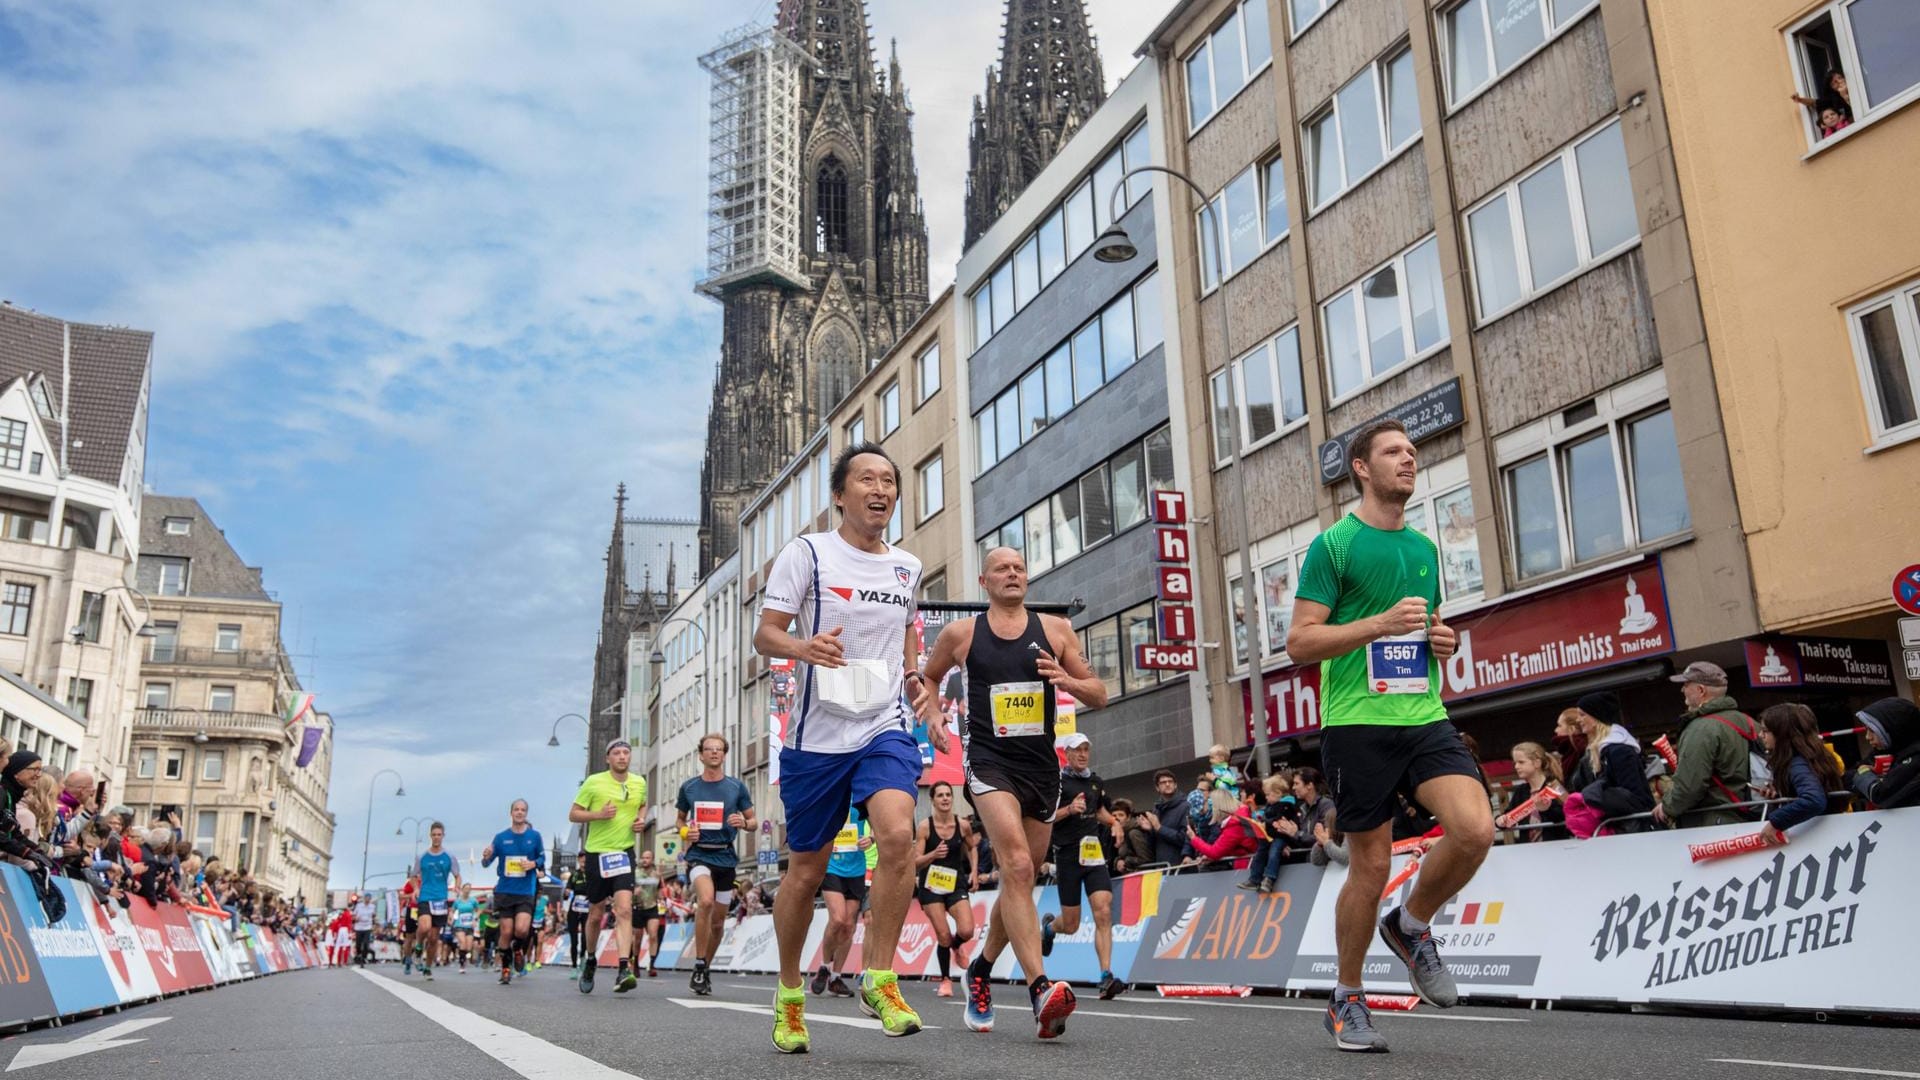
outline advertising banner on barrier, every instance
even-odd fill
[[[0,876],[0,1018],[28,1020],[44,1019],[57,1013],[46,976],[32,948],[28,924],[20,913],[30,905],[38,908],[38,899],[25,876]]]
[[[101,952],[100,944],[86,922],[80,892],[65,877],[54,877],[54,884],[63,891],[68,911],[59,924],[49,924],[38,901],[19,904],[19,913],[51,995],[53,1004],[59,1013],[84,1012],[122,1003]],[[11,865],[0,865],[6,892],[23,899],[36,896],[25,871]],[[93,902],[88,888],[85,903]]]
[[[1264,894],[1238,888],[1239,873],[1185,874],[1168,878],[1159,891],[1158,915],[1150,922],[1131,968],[1119,968],[1132,980],[1157,983],[1195,983],[1275,986],[1293,966],[1307,924],[1316,911],[1321,869],[1294,864],[1283,868],[1273,893]]]
[[[216,983],[230,982],[253,973],[250,963],[243,972],[236,964],[237,951],[232,947],[231,940],[227,935],[225,920],[197,912],[189,912],[188,917]]]
[[[162,924],[166,946],[181,977],[190,987],[201,988],[213,985],[215,979],[199,940],[190,922],[188,910],[176,904],[168,903],[159,906],[156,910]]]
[[[1149,923],[1162,908],[1165,878],[1161,870],[1114,878],[1111,967],[1124,978],[1134,964]],[[1090,908],[1083,905],[1081,924],[1073,934],[1058,934],[1045,966],[1050,977],[1084,983],[1096,983],[1102,974],[1094,942],[1095,928]],[[1049,884],[1035,889],[1036,906],[1041,916],[1059,913],[1058,890]],[[995,964],[995,977],[1025,980],[1025,976],[1009,948]],[[978,926],[985,927],[985,913],[997,898],[997,892],[977,897],[985,903]]]
[[[162,993],[171,994],[194,988],[195,984],[189,980],[187,971],[183,970],[171,947],[164,922],[154,906],[143,899],[134,898],[126,911],[133,925],[136,937],[150,964],[154,976]]]
[[[286,970],[285,958],[280,955],[275,935],[267,928],[251,923],[242,923],[243,931],[246,934],[263,971],[277,973]]]
[[[161,988],[145,951],[141,946],[137,930],[127,911],[117,903],[102,904],[93,899],[90,888],[81,909],[107,963],[108,972],[122,1003],[132,1003],[160,996]]]

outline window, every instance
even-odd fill
[[[184,776],[185,764],[185,751],[180,749],[171,749],[166,751],[163,763],[162,778],[168,780],[179,780]]]
[[[1649,387],[1664,395],[1664,383],[1641,379],[1602,395],[1585,416],[1571,410],[1500,439],[1499,456],[1518,458],[1502,470],[1515,564],[1524,579],[1615,556],[1690,528],[1690,521],[1670,411],[1662,401],[1648,407]]]
[[[1441,15],[1441,36],[1449,100],[1456,106],[1522,62],[1594,4],[1596,0],[1468,0]]]
[[[29,631],[35,587],[27,584],[8,582],[0,590],[0,633],[25,636]]]
[[[940,352],[939,347],[936,342],[916,357],[917,389],[916,405],[925,402],[940,389]]]
[[[212,853],[217,833],[218,811],[202,810],[196,813],[195,833],[193,843],[196,850],[208,854]],[[220,752],[211,751],[209,757],[217,756]],[[216,776],[207,779],[220,779]]]
[[[201,779],[205,781],[217,782],[223,780],[224,770],[224,751],[219,749],[210,749],[203,752],[201,760]]]
[[[105,603],[103,594],[87,591],[82,594],[79,619],[76,625],[80,639],[86,642],[99,643],[101,636]]]
[[[1873,433],[1877,439],[1920,431],[1920,359],[1920,283],[1910,283],[1849,310],[1848,319]]]
[[[25,422],[11,419],[0,419],[0,467],[17,470],[22,467],[24,450],[26,443],[27,426]]]
[[[866,438],[864,422],[864,414],[847,424],[845,429],[848,447],[855,446],[866,442]]]
[[[1013,267],[1010,260],[1001,264],[995,271],[990,279],[992,309],[992,328],[996,332],[1010,320],[1016,310],[1013,288]]]
[[[1164,675],[1161,671],[1137,667],[1137,646],[1155,643],[1157,639],[1155,607],[1151,601],[1130,609],[1120,615],[1118,621],[1121,637],[1124,679],[1123,692],[1132,693],[1147,689],[1158,684]]]
[[[155,777],[157,766],[157,749],[153,747],[142,747],[137,749],[136,760],[136,774],[138,778],[150,779]]]
[[[171,705],[171,684],[167,683],[150,682],[145,684],[144,695],[144,708],[151,709],[169,709]]]
[[[1431,236],[1322,304],[1332,399],[1337,402],[1390,373],[1398,367],[1444,344],[1448,334],[1436,242]]]
[[[848,221],[848,180],[846,171],[837,158],[830,155],[820,163],[816,177],[815,194],[815,228],[816,252],[820,254],[843,254],[847,251]]]
[[[189,560],[183,558],[155,557],[143,557],[143,561],[150,559],[157,569],[157,594],[163,596],[183,596],[187,594],[189,578]]]
[[[1298,328],[1290,328],[1275,338],[1260,345],[1213,375],[1215,461],[1222,465],[1232,458],[1236,433],[1228,425],[1238,421],[1237,443],[1253,450],[1306,416],[1306,408],[1298,345]]]
[[[1913,100],[1920,91],[1920,22],[1911,3],[1900,0],[1845,0],[1827,5],[1789,31],[1799,95],[1815,103],[1803,113],[1810,146],[1848,126],[1881,116]],[[1830,107],[1845,123],[1834,129],[1823,124],[1821,113]]]
[[[235,687],[231,685],[211,685],[209,695],[209,711],[216,712],[234,712],[235,700]]]
[[[1157,269],[1138,281],[1133,290],[1135,347],[1138,354],[1144,356],[1164,344],[1164,336],[1159,295],[1157,291]]]
[[[1109,462],[1110,489],[1114,530],[1116,534],[1143,522],[1148,515],[1143,468],[1144,457],[1142,447],[1136,443],[1123,450]]]
[[[42,419],[53,420],[55,416],[46,382],[41,379],[37,379],[32,382],[30,393],[37,413]]]
[[[1580,271],[1616,254],[1639,238],[1619,122],[1616,118],[1467,212],[1469,240],[1480,316],[1485,322],[1551,289]]]
[[[215,650],[219,652],[238,652],[241,648],[242,626],[234,624],[222,624],[217,627]]]
[[[30,453],[30,462],[29,471],[36,476],[42,473],[44,465],[44,454],[37,452]]]
[[[1125,138],[1122,148],[1123,163],[1128,173],[1153,163],[1147,123],[1143,122],[1134,127]],[[1150,193],[1153,180],[1152,174],[1138,174],[1127,178],[1126,204],[1130,207]]]
[[[1040,287],[1038,240],[1037,234],[1028,237],[1016,252],[1013,260],[1014,276],[1014,303],[1016,309],[1023,308],[1038,294]]]
[[[1261,165],[1263,194],[1262,209],[1262,234],[1264,243],[1270,245],[1284,237],[1289,231],[1284,167],[1282,158],[1276,157]]]
[[[94,687],[94,681],[90,679],[69,677],[67,692],[67,704],[83,720],[91,720],[90,711],[91,699]]]
[[[241,869],[251,869],[253,865],[252,860],[256,819],[256,813],[248,812],[242,815],[236,865]]]
[[[166,535],[179,536],[185,536],[190,535],[191,527],[191,519],[184,517],[166,517],[163,522]]]
[[[928,576],[924,579],[922,587],[922,596],[924,601],[931,602],[943,602],[947,600],[947,589],[946,572],[942,570]]]
[[[923,522],[944,508],[943,463],[941,455],[937,454],[917,467],[917,484],[919,507],[919,521]]]
[[[980,540],[982,556],[997,543],[1023,551],[1030,575],[1037,576],[1148,519],[1148,482],[1155,488],[1171,487],[1171,451],[1169,430],[1163,427],[1140,442],[1134,442]],[[1165,479],[1161,481],[1156,467],[1149,482],[1149,462],[1164,462]]]
[[[1260,192],[1261,166],[1250,166],[1231,180],[1213,200],[1211,207],[1226,238],[1224,270],[1227,277],[1231,277],[1256,259],[1272,241],[1285,233],[1285,199],[1283,185],[1280,197],[1281,226],[1276,234],[1261,220],[1269,205]],[[1216,285],[1213,236],[1214,222],[1203,209],[1197,215],[1197,235],[1201,237],[1201,269],[1203,290],[1210,290]]]
[[[1083,632],[1086,638],[1085,645],[1089,666],[1105,687],[1110,699],[1119,697],[1123,692],[1122,665],[1118,619],[1106,619],[1089,627]]]
[[[1265,0],[1243,0],[1236,10],[1186,59],[1190,127],[1197,129],[1238,93],[1272,58]]]
[[[898,429],[900,421],[900,388],[897,379],[884,388],[880,395],[881,417],[881,434],[883,438]]]
[[[1375,62],[1336,92],[1333,101],[1305,124],[1312,206],[1320,208],[1359,182],[1412,142],[1420,132],[1410,50],[1402,49],[1390,57]]]
[[[996,405],[990,402],[987,408],[975,415],[975,438],[977,455],[976,474],[986,473],[998,460]]]
[[[1037,365],[1020,378],[1018,385],[1018,393],[1020,424],[1020,434],[1022,441],[1031,439],[1049,424],[1045,383],[1045,366]]]
[[[904,499],[897,499],[887,529],[886,539],[889,544],[898,544],[903,537]]]
[[[1067,263],[1064,230],[1064,214],[1057,207],[1039,226],[1035,234],[1038,245],[1038,264],[1039,280],[1043,283],[1049,283],[1063,271]]]
[[[1338,0],[1289,0],[1292,32],[1296,37],[1320,17],[1322,13],[1333,5]]]

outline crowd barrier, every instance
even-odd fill
[[[317,966],[319,959],[306,945],[245,921],[234,932],[225,914],[171,904],[154,905],[135,897],[128,908],[97,903],[90,888],[63,877],[54,878],[68,908],[60,922],[49,924],[27,873],[11,864],[0,864],[0,1028],[8,1029],[282,971]]]
[[[1470,885],[1436,914],[1433,932],[1465,998],[1576,1003],[1650,1004],[1920,1014],[1920,980],[1912,979],[1898,943],[1912,940],[1907,916],[1920,885],[1920,808],[1823,816],[1796,828],[1787,846],[1695,863],[1690,846],[1755,833],[1757,823],[1495,847]],[[1334,902],[1346,879],[1344,866],[1287,865],[1270,895],[1238,888],[1243,873],[1181,874],[1150,871],[1115,881],[1113,968],[1123,979],[1142,984],[1224,984],[1295,990],[1330,990],[1334,982]],[[771,915],[730,922],[714,965],[722,970],[768,974],[778,968]],[[1047,965],[1050,976],[1089,983],[1099,976],[1090,914],[1074,935],[1060,935]],[[905,977],[935,973],[933,929],[915,904],[903,930],[894,968]],[[1408,989],[1403,968],[1375,938],[1366,961],[1366,986],[1388,992]],[[689,968],[688,923],[668,926],[661,949],[661,966]],[[804,952],[805,970],[818,966],[827,916],[816,908]],[[998,893],[971,897],[980,937]],[[1010,949],[994,968],[997,978],[1019,977]],[[1041,914],[1058,910],[1054,889],[1035,890]],[[1383,912],[1400,903],[1414,886],[1411,880],[1381,902]],[[610,933],[603,940],[603,964],[614,962]],[[859,966],[860,927],[850,966]]]

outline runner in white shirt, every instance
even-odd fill
[[[831,495],[841,518],[838,530],[799,537],[780,552],[770,573],[754,644],[763,657],[795,659],[798,697],[779,764],[791,859],[773,910],[781,960],[773,1041],[782,1053],[807,1051],[801,957],[812,915],[812,900],[827,870],[833,838],[846,821],[849,804],[862,807],[880,851],[872,888],[872,914],[862,953],[867,969],[856,994],[864,1011],[880,1020],[888,1037],[919,1032],[921,1020],[903,999],[891,965],[912,892],[914,812],[921,761],[912,731],[915,707],[930,691],[919,672],[913,623],[922,566],[917,558],[884,542],[898,498],[900,470],[878,445],[858,444],[841,453],[831,473]],[[943,725],[931,731],[937,749],[945,750],[947,735]]]

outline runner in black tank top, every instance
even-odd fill
[[[916,898],[936,935],[936,955],[940,979],[935,991],[938,997],[952,997],[951,961],[953,953],[973,938],[975,927],[972,907],[968,899],[977,867],[977,852],[969,825],[953,814],[953,785],[941,780],[932,785],[928,793],[935,812],[918,825],[917,880]]]
[[[990,933],[967,972],[966,1026],[972,1031],[990,1031],[994,1024],[990,969],[1001,950],[1010,946],[1028,978],[1032,1014],[1040,1039],[1059,1037],[1075,1004],[1071,988],[1044,975],[1038,912],[1033,901],[1034,868],[1046,858],[1053,818],[1058,808],[1062,780],[1054,747],[1056,725],[1055,694],[1069,692],[1084,710],[1101,708],[1108,690],[1082,657],[1078,636],[1065,617],[1035,614],[1026,609],[1027,571],[1021,552],[1001,546],[986,553],[980,582],[991,604],[986,614],[947,625],[936,641],[923,671],[928,682],[937,686],[956,665],[965,665],[968,679],[968,718],[964,731],[968,799],[975,807],[978,824],[992,845],[1001,874],[1000,900],[992,908]],[[942,721],[925,702],[921,714],[930,724]]]

